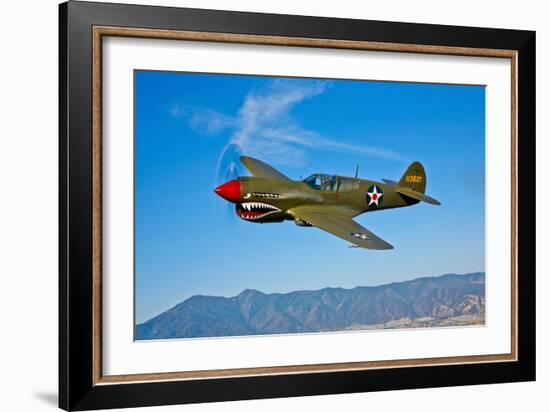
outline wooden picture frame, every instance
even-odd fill
[[[82,2],[60,4],[60,112],[60,158],[59,337],[59,406],[66,410],[80,410],[326,394],[535,380],[535,193],[535,32],[523,31],[279,15]],[[512,150],[511,243],[511,353],[503,354],[356,362],[120,375],[102,375],[102,190],[102,70],[102,40],[108,36],[119,37],[284,46],[502,58],[511,60],[512,91],[510,113]]]

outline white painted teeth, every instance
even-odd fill
[[[247,203],[242,203],[243,208],[244,208],[249,211],[253,209],[265,209],[275,211],[279,211],[279,209],[271,205],[263,203],[251,202],[245,202]]]
[[[272,213],[278,212],[281,210],[276,207],[265,203],[255,202],[247,202],[240,204],[244,210],[259,213],[259,214],[255,216],[251,216],[241,215],[241,217],[247,220],[254,220],[262,218]]]

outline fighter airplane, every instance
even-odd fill
[[[292,220],[299,226],[316,227],[343,239],[358,247],[369,249],[394,249],[391,245],[354,221],[354,217],[362,213],[414,205],[422,201],[436,206],[441,203],[425,194],[426,182],[425,170],[421,163],[416,161],[409,166],[399,181],[384,179],[380,182],[358,178],[350,177],[316,173],[300,181],[293,181],[269,165],[259,160],[246,156],[241,156],[240,160],[253,176],[242,176],[216,187],[214,192],[226,200],[235,204],[237,216],[249,222],[270,223]]]

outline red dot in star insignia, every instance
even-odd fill
[[[374,193],[373,195],[372,193],[372,198],[373,200],[377,200],[377,196],[378,197],[376,193]]]

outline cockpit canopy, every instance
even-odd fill
[[[312,188],[318,190],[333,191],[337,191],[338,181],[338,177],[333,175],[329,175],[320,173],[315,173],[303,180],[303,182],[310,186]]]
[[[315,173],[303,180],[307,185],[316,190],[341,192],[353,190],[358,188],[359,186],[357,179],[332,175],[325,174],[321,173]]]

